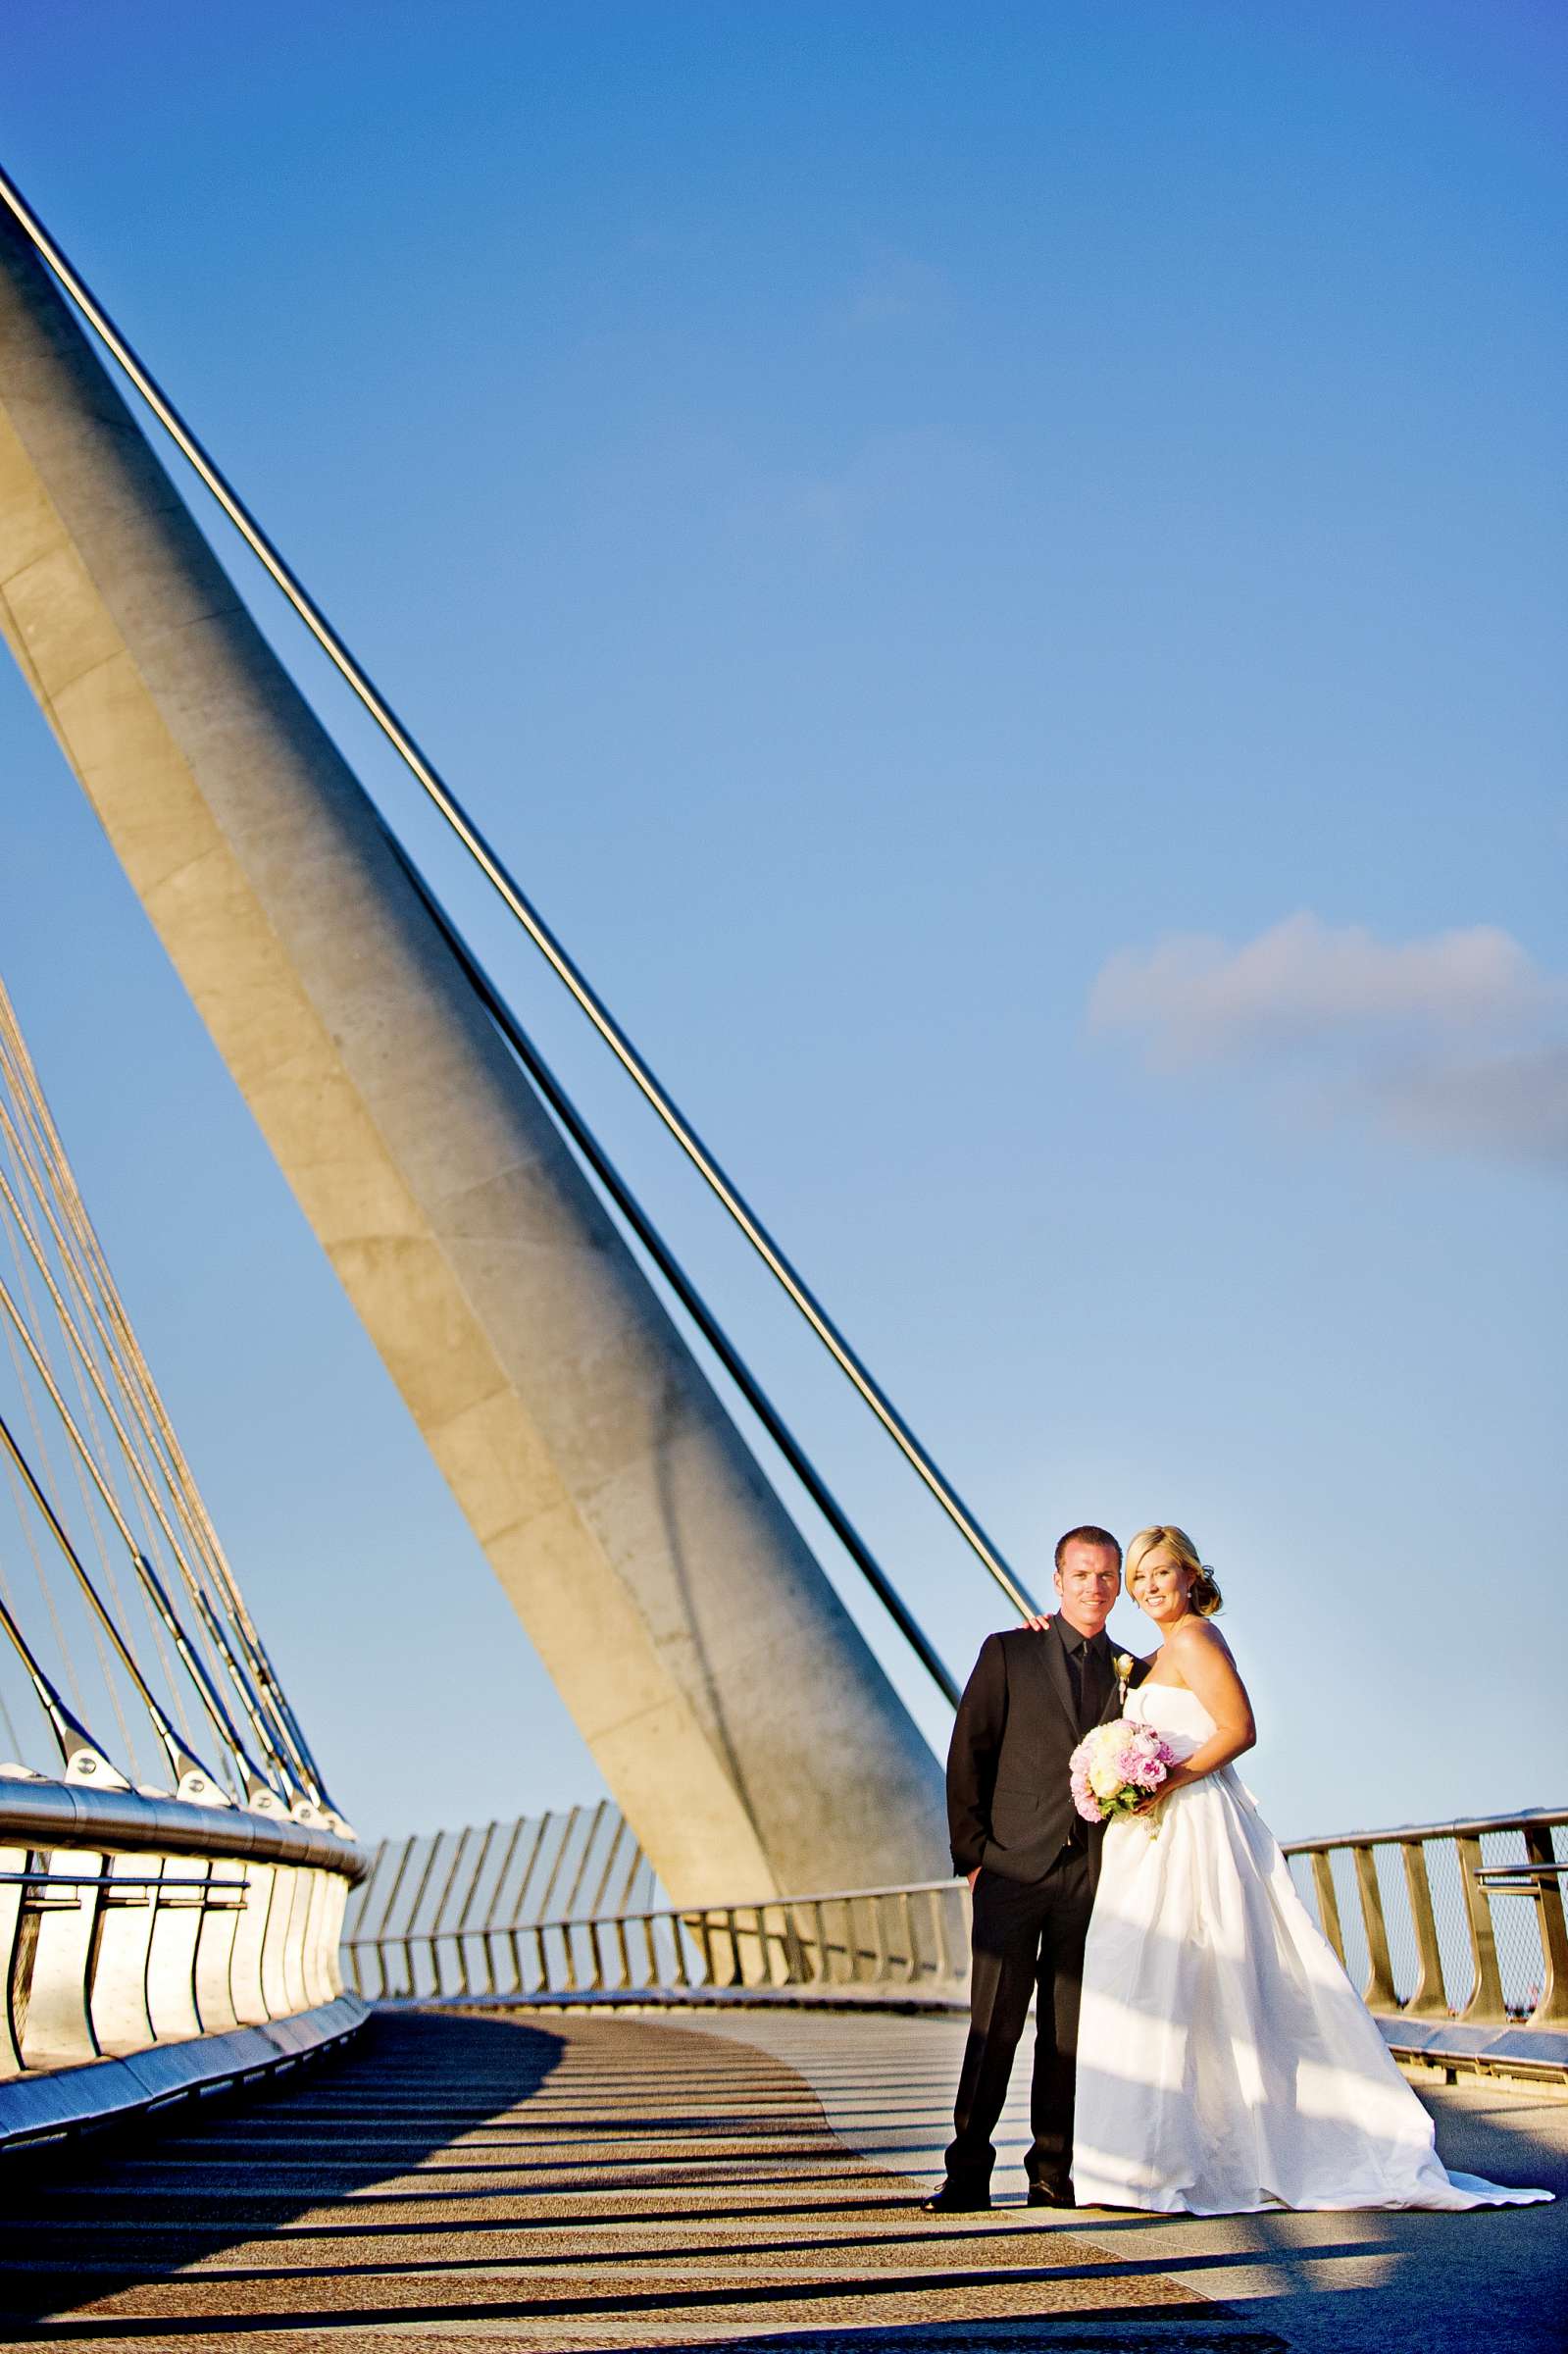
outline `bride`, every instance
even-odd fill
[[[1296,1892],[1285,1859],[1232,1765],[1256,1739],[1251,1706],[1225,1640],[1209,1622],[1221,1600],[1215,1581],[1182,1529],[1160,1524],[1142,1531],[1127,1549],[1127,1589],[1163,1636],[1147,1676],[1126,1699],[1125,1715],[1155,1727],[1179,1759],[1156,1803],[1108,1826],[1084,1965],[1073,2173],[1077,2203],[1207,2215],[1289,2209],[1461,2208],[1547,2199],[1547,2191],[1512,2190],[1445,2170],[1435,2153],[1433,2124]]]

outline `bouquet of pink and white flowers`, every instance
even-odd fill
[[[1167,1742],[1150,1726],[1125,1719],[1114,1719],[1091,1730],[1070,1756],[1071,1792],[1080,1815],[1092,1823],[1132,1813],[1162,1789],[1177,1759]]]

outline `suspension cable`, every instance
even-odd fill
[[[12,1329],[6,1326],[7,1348],[46,1481],[51,1489],[58,1489],[32,1385],[27,1381]],[[138,1752],[111,1668],[101,1625],[90,1617],[88,1625],[94,1652],[132,1771],[137,1769]],[[7,1223],[7,1240],[21,1286],[32,1312],[31,1295],[25,1268],[18,1249],[17,1232]],[[50,1615],[62,1644],[64,1640],[51,1591],[49,1595]],[[0,1192],[9,1202],[9,1188],[0,1166]],[[40,1581],[47,1585],[41,1560],[33,1553]],[[8,1458],[8,1479],[15,1495],[15,1472]],[[28,1228],[22,1227],[23,1238],[31,1242]]]
[[[111,1375],[140,1427],[152,1465],[191,1542],[192,1561],[186,1558],[139,1448],[118,1414],[96,1359],[51,1274],[37,1238],[15,1201],[0,1165],[0,1203],[10,1207],[51,1297],[57,1318],[104,1406],[133,1479],[157,1518],[197,1610],[204,1633],[223,1663],[263,1748],[287,1780],[329,1807],[324,1784],[243,1605],[96,1235],[7,994],[0,984],[0,1078],[7,1078],[44,1170],[37,1170],[0,1097],[0,1135],[25,1173],[60,1254],[61,1262],[94,1330]],[[251,1672],[244,1675],[202,1588],[198,1567],[215,1587]],[[258,1714],[258,1702],[278,1727],[290,1764]],[[58,1223],[56,1204],[76,1247]]]
[[[122,1783],[126,1782],[77,1713],[69,1708],[33,1654],[11,1609],[8,1595],[0,1588],[0,1632],[6,1636],[21,1662],[41,1711],[49,1723],[60,1752],[62,1766],[69,1768],[74,1752],[85,1748]]]
[[[70,1566],[96,1621],[101,1625],[147,1714],[157,1738],[168,1757],[177,1784],[194,1773],[216,1792],[218,1788],[216,1778],[178,1738],[146,1680],[130,1647],[101,1598],[7,1421],[0,1414],[0,1447],[13,1462],[32,1503]]]
[[[945,1664],[813,1463],[561,1084],[416,868],[388,831],[387,842],[411,885],[451,949],[473,990],[549,1107],[687,1312],[949,1705],[956,1708],[960,1694]]]
[[[633,1044],[379,691],[6,174],[0,170],[0,197],[63,289],[119,365],[481,872],[881,1424],[1021,1616],[1033,1615],[1036,1607],[975,1516],[676,1104]]]
[[[52,1130],[46,1103],[5,992],[0,983],[0,1076],[8,1076],[26,1134],[12,1136],[13,1149],[21,1152],[20,1173],[25,1173],[36,1201],[46,1203],[51,1183],[64,1214],[64,1231],[50,1221],[67,1282],[90,1309],[90,1280],[82,1262],[74,1204],[80,1206],[73,1173],[61,1150],[52,1161],[47,1135],[38,1114]],[[139,1478],[130,1495],[147,1546],[156,1552],[158,1541],[143,1486],[147,1484],[128,1433],[122,1424],[96,1368],[90,1370],[78,1344],[70,1355],[71,1367],[92,1452],[95,1480],[112,1459],[92,1393],[96,1389],[103,1398],[123,1453]],[[163,1647],[160,1625],[168,1632],[168,1616],[161,1604],[154,1602],[143,1581],[143,1597],[171,1691],[177,1697],[177,1687]],[[7,1033],[14,1031],[21,1072],[9,1072],[6,1061]],[[166,1521],[164,1526],[186,1584],[192,1575]],[[124,1387],[120,1369],[110,1362],[110,1376]],[[134,1557],[135,1539],[121,1529]],[[42,1166],[34,1162],[34,1149],[42,1151]],[[180,1723],[190,1738],[181,1706]],[[178,1649],[184,1633],[172,1638]],[[207,1643],[204,1629],[197,1641]]]
[[[239,1768],[248,1796],[267,1783],[249,1756],[206,1668],[196,1657],[169,1598],[137,1541],[123,1509],[100,1468],[9,1288],[0,1278],[0,1306],[17,1331],[65,1429],[129,1554],[131,1562],[214,1725]],[[187,1742],[192,1738],[188,1726],[182,1725]],[[112,1587],[112,1594],[118,1605],[118,1592]]]
[[[186,1710],[186,1680],[232,1761],[246,1804],[298,1813],[292,1793],[318,1801],[300,1767],[286,1765],[211,1607],[196,1570],[215,1585],[187,1506],[195,1485],[181,1457],[177,1473],[164,1454],[146,1403],[157,1394],[83,1203],[7,993],[0,983],[0,1221],[17,1272],[17,1295],[0,1275],[0,1324],[36,1448],[36,1472],[7,1422],[0,1417],[0,1450],[69,1679],[76,1690],[72,1656],[33,1536],[40,1516],[71,1566],[87,1607],[90,1632],[132,1774],[139,1750],[122,1706],[120,1674],[129,1678],[184,1796],[216,1791],[195,1751]],[[34,1386],[39,1384],[71,1453],[87,1527],[98,1551],[108,1594],[107,1604],[68,1533]],[[176,1724],[149,1684],[99,1513],[104,1511],[129,1554]],[[276,1789],[253,1760],[218,1687],[211,1662],[221,1657],[278,1781]],[[153,1562],[156,1520],[199,1617],[195,1642]],[[67,1380],[34,1297],[27,1259],[45,1289],[80,1402],[80,1421],[65,1396]],[[98,1416],[101,1406],[132,1482],[127,1495],[117,1494],[113,1456]],[[117,1397],[144,1429],[146,1457],[120,1413]],[[95,1333],[98,1348],[74,1314],[67,1293],[74,1294]],[[181,1520],[196,1541],[194,1565],[176,1531]],[[127,1514],[139,1514],[151,1551],[144,1550]],[[35,1660],[29,1663],[35,1696],[42,1696]],[[130,1362],[122,1357],[115,1327],[128,1344]]]
[[[276,1765],[283,1765],[276,1744],[265,1732],[239,1677],[233,1656],[215,1623],[202,1608],[204,1597],[137,1449],[118,1412],[103,1376],[71,1310],[54,1278],[40,1245],[25,1217],[0,1165],[0,1205],[10,1209],[14,1223],[27,1245],[48,1293],[60,1327],[95,1388],[117,1437],[132,1479],[152,1508],[210,1639],[215,1638],[253,1725]],[[89,1293],[79,1293],[132,1407],[138,1405],[135,1392],[113,1362],[112,1344]],[[66,1249],[47,1193],[35,1187],[35,1196],[64,1257]],[[14,1132],[4,1105],[0,1103],[0,1136],[15,1143]],[[137,1548],[127,1528],[122,1532],[134,1558]],[[19,1319],[18,1328],[31,1350],[32,1340]],[[145,1577],[139,1570],[144,1597],[152,1604]],[[299,1779],[296,1770],[284,1766],[286,1778]],[[25,1274],[19,1260],[19,1272],[25,1283]]]
[[[24,1343],[35,1375],[41,1380],[71,1442],[74,1466],[85,1522],[92,1535],[113,1609],[122,1624],[129,1624],[110,1550],[94,1508],[94,1489],[135,1561],[136,1545],[97,1458],[109,1459],[80,1356],[74,1351],[68,1354],[91,1445],[71,1413],[48,1359],[1,1278],[0,1302]],[[177,1720],[187,1747],[193,1738],[178,1678],[143,1587],[143,1601],[155,1650]],[[52,1298],[58,1298],[29,1214],[7,1187],[4,1198],[50,1288]],[[18,1168],[19,1180],[36,1185],[36,1173],[25,1162]],[[7,1120],[8,1139],[16,1145]]]

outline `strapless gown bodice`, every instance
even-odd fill
[[[1454,2208],[1532,2201],[1549,2193],[1512,2190],[1445,2171],[1435,2152],[1432,2123],[1388,2051],[1378,2026],[1299,1899],[1287,1863],[1241,1779],[1228,1766],[1173,1792],[1151,1817],[1121,1817],[1108,1825],[1085,1959],[1079,2042],[1073,2175],[1078,2202],[1211,2215],[1267,2209]],[[1179,1760],[1191,1756],[1217,1729],[1204,1705],[1186,1687],[1148,1679],[1126,1697],[1125,1715],[1159,1730]]]
[[[1166,1739],[1179,1759],[1189,1756],[1216,1731],[1215,1721],[1196,1695],[1188,1688],[1147,1679],[1140,1686],[1129,1692],[1123,1712],[1126,1718],[1152,1726]]]

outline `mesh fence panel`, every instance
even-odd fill
[[[1540,2000],[1543,1986],[1543,1963],[1538,1903],[1530,1893],[1493,1889],[1490,1903],[1505,2004],[1514,2016],[1528,2016]],[[1528,1860],[1522,1830],[1486,1833],[1481,1841],[1484,1868],[1524,1863]]]
[[[1420,1965],[1413,1918],[1401,1853],[1396,1845],[1382,1845],[1373,1851],[1396,1999],[1402,2006],[1412,1998],[1419,1975]]]
[[[1345,1970],[1358,1990],[1365,1986],[1369,1973],[1369,1955],[1355,1876],[1353,1858],[1347,1850],[1335,1850],[1330,1860],[1343,1936]]]
[[[1451,2016],[1462,2015],[1474,1993],[1475,1968],[1459,1850],[1454,1838],[1435,1835],[1422,1843],[1442,1968],[1444,2000]],[[1488,1898],[1505,2004],[1512,2017],[1527,2018],[1541,1998],[1544,1974],[1540,1904],[1531,1891],[1492,1887]],[[1396,1998],[1401,2005],[1411,2000],[1421,1972],[1414,1916],[1399,1843],[1382,1840],[1372,1847]],[[1367,1983],[1371,1964],[1352,1851],[1336,1848],[1327,1859],[1338,1902],[1347,1972],[1359,1989]],[[1522,1866],[1528,1861],[1523,1830],[1506,1827],[1481,1835],[1483,1868]],[[1289,1857],[1293,1883],[1314,1921],[1323,1928],[1311,1854]],[[1568,1862],[1568,1825],[1551,1829],[1553,1856]]]
[[[1449,2010],[1457,2016],[1467,2004],[1473,1988],[1474,1970],[1458,1851],[1451,1840],[1434,1839],[1423,1843],[1443,1972],[1444,1990]]]

